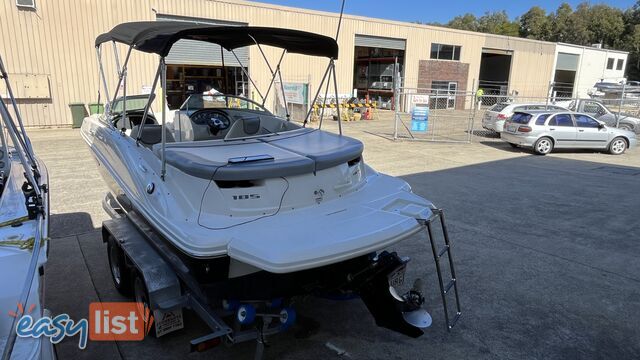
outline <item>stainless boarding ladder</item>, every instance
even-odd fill
[[[462,314],[458,290],[458,279],[456,275],[451,250],[451,244],[448,236],[448,232],[444,216],[444,210],[435,208],[432,211],[432,216],[425,220],[419,221],[426,227],[434,258],[438,277],[447,329],[448,332],[454,327]],[[433,224],[438,218],[441,226],[445,245],[440,251],[436,245],[433,233]],[[441,261],[446,253],[452,279],[445,285],[443,281],[443,277],[441,267]],[[456,308],[455,315],[450,321],[449,308],[447,301],[447,296],[451,291],[452,287],[454,291]]]

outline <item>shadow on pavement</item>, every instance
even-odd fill
[[[96,230],[93,225],[92,219],[90,214],[85,212],[77,212],[73,213],[50,214],[50,238],[59,238],[88,232]]]

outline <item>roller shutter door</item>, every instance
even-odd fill
[[[222,65],[221,47],[218,45],[199,41],[182,39],[175,43],[166,58],[166,64],[207,65],[219,66]],[[195,18],[184,17],[158,14],[156,20],[159,21],[177,21],[201,24],[225,26],[245,26],[248,24],[233,22]],[[234,52],[245,67],[249,66],[249,47],[236,48]],[[241,66],[231,52],[224,50],[224,60],[225,66]]]
[[[355,35],[355,46],[364,47],[375,47],[379,48],[401,50],[405,50],[406,44],[406,40],[402,39],[389,38],[373,36],[363,35]]]

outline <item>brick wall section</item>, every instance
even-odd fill
[[[419,60],[418,84],[418,88],[423,89],[430,89],[433,81],[456,81],[458,84],[458,90],[463,92],[467,90],[467,83],[469,68],[469,64],[456,61],[428,60]],[[465,96],[458,96],[456,100],[456,109],[460,110],[464,109],[465,103]]]

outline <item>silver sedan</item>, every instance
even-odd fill
[[[605,150],[614,155],[622,154],[629,148],[637,145],[636,135],[632,132],[625,130],[610,127],[586,114],[569,112],[562,112],[556,113],[545,111],[539,112],[516,112],[505,124],[502,140],[506,141],[514,147],[523,147],[532,148],[536,154],[545,155],[549,153],[555,148],[594,149]]]

